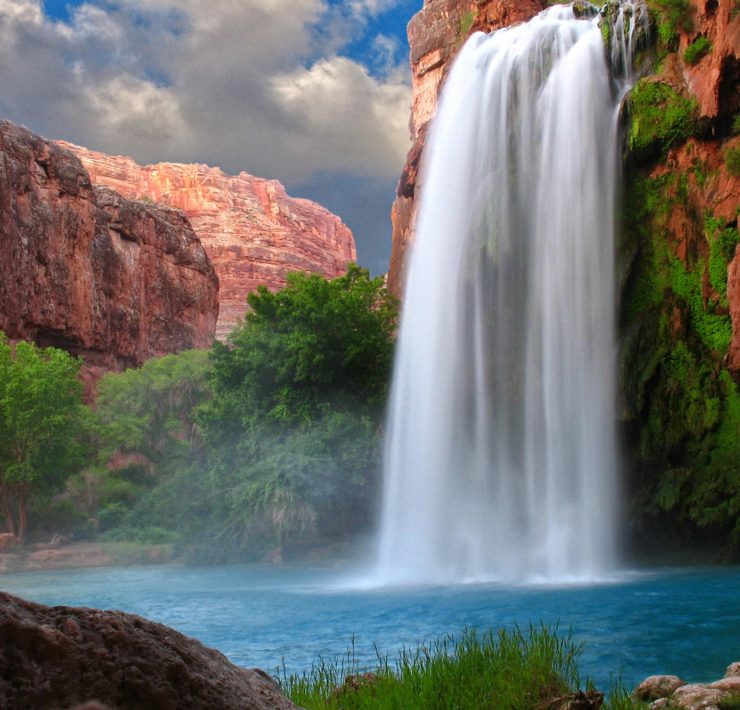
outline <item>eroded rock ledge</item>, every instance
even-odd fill
[[[0,710],[23,708],[70,708],[86,702],[89,707],[99,707],[98,702],[112,708],[172,710],[237,710],[289,710],[297,707],[283,695],[274,680],[261,670],[236,667],[220,653],[163,625],[123,612],[59,606],[51,607],[25,601],[0,592]]]

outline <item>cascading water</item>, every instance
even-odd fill
[[[618,105],[629,79],[634,24],[647,18],[646,8],[624,1],[612,30],[612,58],[608,57],[596,17],[577,19],[571,6],[553,6],[525,24],[468,39],[448,77],[426,147],[416,239],[410,259],[388,421],[378,576],[383,583],[443,583],[481,579],[522,580],[594,579],[613,569],[617,562],[618,460],[615,431],[615,347],[614,213],[617,178]]]

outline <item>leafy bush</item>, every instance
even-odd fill
[[[648,0],[649,5],[658,13],[658,34],[662,47],[667,51],[676,51],[678,44],[678,31],[690,32],[693,28],[693,12],[690,0]]]
[[[724,151],[724,159],[728,170],[734,177],[740,177],[740,145],[736,145],[728,148]]]

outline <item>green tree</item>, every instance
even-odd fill
[[[81,362],[63,351],[54,348],[40,349],[30,343],[20,342],[14,348],[9,345],[4,334],[0,333],[0,497],[7,530],[24,541],[28,526],[28,507],[31,497],[59,489],[68,476],[83,465],[88,451],[90,411],[82,402],[83,388],[78,378]]]
[[[214,391],[216,395],[216,418],[231,420],[235,414],[240,422],[253,418],[284,422],[308,420],[326,403],[339,410],[360,411],[377,416],[384,402],[389,378],[398,305],[384,287],[382,278],[371,279],[367,271],[351,264],[347,274],[332,280],[299,272],[289,274],[285,288],[273,294],[262,287],[248,296],[250,310],[243,324],[233,331],[227,345],[216,343],[212,354]]]
[[[126,535],[132,532],[131,512],[146,498],[161,498],[156,489],[162,482],[176,474],[182,484],[185,473],[195,476],[198,472],[190,464],[197,456],[202,443],[193,416],[196,407],[211,397],[208,375],[210,367],[207,351],[192,350],[150,359],[139,368],[131,368],[119,373],[108,373],[99,381],[96,408],[99,447],[97,464],[68,480],[64,497],[80,518],[89,521],[94,531],[105,532],[124,526]],[[138,528],[163,524],[163,520],[145,517],[135,522]],[[184,509],[184,501],[178,496],[171,496],[168,502],[174,508]]]
[[[209,464],[215,494],[224,502],[223,542],[240,547],[280,543],[300,538],[344,536],[367,521],[373,504],[379,428],[389,381],[398,306],[379,279],[371,279],[367,271],[351,264],[346,275],[332,280],[301,273],[290,274],[285,288],[273,294],[262,288],[248,297],[250,311],[225,344],[216,344],[212,353],[214,399],[198,414],[209,448]]]
[[[193,416],[195,407],[209,399],[211,394],[208,378],[209,364],[207,351],[191,350],[148,360],[139,368],[126,370],[121,373],[107,373],[98,384],[97,413],[102,429],[105,456],[117,451],[137,452],[156,462],[172,457],[178,450],[186,451],[197,436]]]

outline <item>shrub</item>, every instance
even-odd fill
[[[740,177],[740,145],[736,145],[726,149],[724,153],[724,159],[728,170],[734,177]]]

